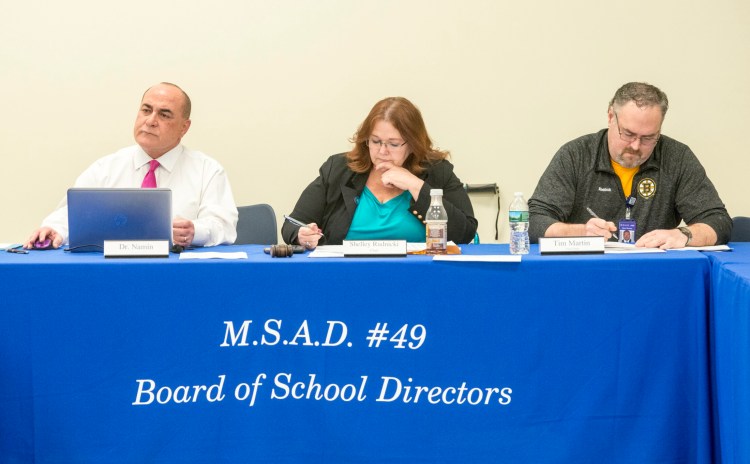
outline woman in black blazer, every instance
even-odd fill
[[[318,177],[304,190],[290,216],[308,225],[301,227],[286,222],[282,227],[282,237],[286,243],[303,245],[310,250],[321,244],[341,244],[344,239],[369,237],[375,239],[404,239],[410,241],[424,241],[424,216],[429,206],[431,189],[443,189],[443,203],[448,214],[448,239],[458,243],[469,243],[474,237],[477,227],[471,203],[460,180],[453,172],[453,165],[446,159],[450,153],[433,148],[420,112],[409,100],[401,97],[391,97],[380,101],[372,109],[353,137],[354,148],[349,152],[333,155],[321,166]]]

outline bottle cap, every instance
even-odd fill
[[[443,195],[443,190],[441,189],[431,189],[430,191],[430,195],[432,196],[437,195]]]

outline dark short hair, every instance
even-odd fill
[[[632,101],[640,108],[648,106],[659,106],[663,117],[665,116],[669,106],[668,99],[665,93],[658,88],[647,83],[635,82],[630,82],[622,86],[616,91],[614,96],[610,102],[609,107],[616,106],[621,107],[631,101]]]
[[[403,167],[416,175],[420,174],[428,165],[448,157],[450,153],[433,148],[431,139],[428,134],[421,114],[418,108],[406,98],[400,97],[388,97],[376,103],[358,129],[350,141],[355,144],[353,148],[347,155],[349,168],[358,173],[369,172],[373,167],[367,142],[376,123],[380,121],[390,122],[399,132],[401,136],[407,144],[409,155],[405,161]]]

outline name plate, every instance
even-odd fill
[[[539,246],[540,254],[587,254],[604,253],[605,245],[604,237],[598,236],[585,237],[553,237],[539,238]]]
[[[404,257],[407,253],[407,242],[404,240],[343,240],[344,257]]]
[[[103,248],[105,258],[142,258],[165,257],[169,257],[169,240],[105,240]]]

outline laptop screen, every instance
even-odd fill
[[[172,234],[171,190],[162,188],[147,189],[135,188],[70,188],[67,193],[69,233],[69,250],[73,252],[94,251],[103,251],[103,241],[108,240],[169,240],[170,247]]]

